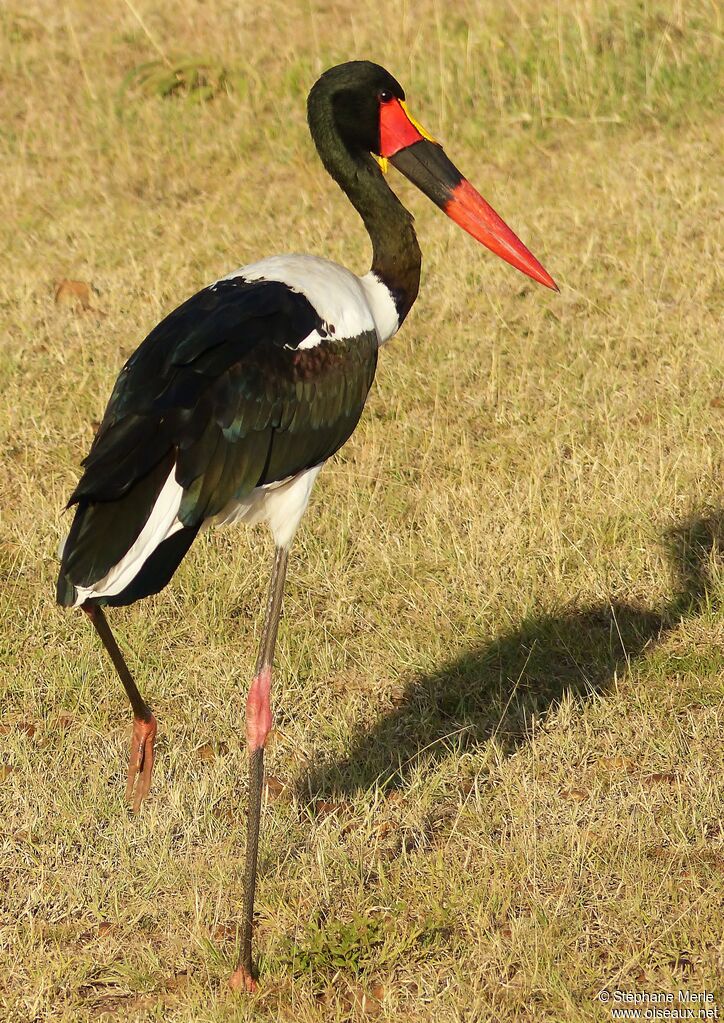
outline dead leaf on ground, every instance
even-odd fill
[[[355,1009],[367,1016],[378,1016],[382,1010],[381,1001],[370,991],[366,991],[362,985],[346,981],[346,990],[332,987],[327,990],[325,1001],[331,1001],[335,993],[346,1008],[350,1010]]]
[[[62,712],[58,715],[56,723],[59,729],[64,730],[70,729],[75,721],[75,715],[68,712]]]
[[[87,310],[91,310],[91,290],[88,282],[68,279],[63,279],[56,285],[54,298],[55,304]]]
[[[504,979],[503,986],[513,991],[518,991],[524,987],[525,983],[525,976],[523,972],[520,968],[519,964],[513,963],[504,972]]]
[[[646,854],[647,858],[657,860],[668,858],[671,856],[671,851],[669,847],[658,845],[648,849]]]
[[[571,787],[561,790],[561,797],[569,801],[577,802],[581,802],[587,799],[590,793],[585,789],[578,787]]]
[[[656,772],[646,776],[642,780],[642,784],[648,788],[663,784],[675,784],[678,780],[678,773],[675,771],[668,771],[666,772]]]
[[[287,785],[274,775],[268,775],[265,780],[267,797],[273,801],[288,801]]]
[[[332,802],[321,800],[317,800],[314,804],[314,816],[321,818],[337,813],[346,809],[346,804],[338,802]]]
[[[21,732],[25,734],[29,737],[33,737],[36,731],[37,727],[34,722],[26,721],[16,721],[7,723],[0,724],[0,734],[6,735],[14,732]]]
[[[14,767],[10,765],[0,765],[0,781],[7,779],[7,777],[16,770]]]

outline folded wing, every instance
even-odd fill
[[[84,473],[69,502],[79,506],[63,552],[58,588],[58,602],[71,605],[126,559],[126,575],[132,562],[136,571],[120,591],[94,600],[99,603],[129,603],[165,586],[205,520],[221,512],[232,499],[243,500],[257,488],[286,479],[325,461],[346,442],[359,420],[376,368],[378,340],[374,330],[363,330],[353,338],[337,338],[305,296],[279,281],[246,281],[240,277],[220,282],[198,293],[164,319],[138,348],[119,375],[97,435],[84,464]]]

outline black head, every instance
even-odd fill
[[[397,209],[391,205],[391,191],[383,181],[382,173],[388,161],[439,206],[452,219],[471,235],[513,266],[547,287],[558,290],[553,279],[505,223],[448,159],[440,145],[407,111],[404,92],[398,82],[381,66],[367,61],[354,61],[333,67],[322,75],[312,88],[308,101],[308,116],[310,131],[326,169],[340,185],[363,217],[369,230],[374,217],[380,218],[380,235],[387,231]]]
[[[392,75],[379,65],[368,61],[351,61],[331,68],[320,77],[311,90],[308,100],[308,118],[311,126],[316,117],[321,105],[330,106],[335,128],[349,152],[379,153],[380,125],[380,104],[394,98],[405,100],[404,90]]]

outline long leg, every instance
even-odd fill
[[[253,976],[252,957],[252,935],[264,762],[264,747],[271,725],[270,690],[272,667],[282,602],[287,565],[288,548],[276,547],[262,636],[254,675],[247,698],[246,715],[246,730],[249,761],[249,800],[245,873],[245,886],[242,919],[242,943],[239,961],[229,983],[233,990],[254,991],[256,984]]]
[[[128,802],[132,802],[134,812],[138,812],[140,805],[150,788],[154,757],[154,745],[157,728],[157,722],[149,707],[143,699],[128,668],[114,637],[101,606],[82,605],[84,610],[94,626],[119,675],[132,707],[134,718],[125,797]]]

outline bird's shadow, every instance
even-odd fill
[[[401,787],[414,767],[433,765],[454,748],[461,750],[494,737],[504,753],[510,753],[529,738],[532,718],[539,719],[568,694],[581,701],[603,692],[681,620],[699,614],[710,597],[712,565],[724,548],[724,509],[688,517],[667,532],[662,540],[674,577],[673,595],[660,610],[612,601],[530,618],[515,630],[467,650],[428,675],[410,680],[395,706],[370,730],[358,735],[344,759],[321,764],[298,781],[305,795],[343,796],[378,785],[388,788]]]

